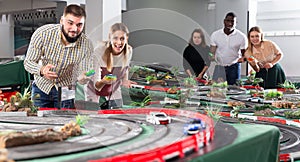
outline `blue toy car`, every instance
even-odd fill
[[[201,121],[201,119],[196,118],[194,119],[189,120],[189,122],[188,123],[184,125],[184,134],[189,135],[195,134],[200,132],[201,131],[206,128],[205,123],[206,122]]]

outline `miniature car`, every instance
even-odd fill
[[[258,97],[250,97],[252,98],[247,98],[247,101],[261,103],[263,103],[263,99]]]
[[[196,134],[200,132],[202,130],[206,128],[205,123],[206,122],[201,121],[201,119],[196,118],[194,119],[189,120],[189,122],[184,125],[184,134],[189,135]]]
[[[166,114],[167,113],[161,112],[150,112],[149,115],[146,116],[146,121],[156,125],[161,124],[163,125],[171,123],[171,117]]]

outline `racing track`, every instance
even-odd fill
[[[243,123],[248,124],[260,124],[273,125],[279,128],[280,132],[280,154],[284,154],[288,153],[299,152],[300,148],[300,128],[298,127],[286,125],[278,123],[274,123],[261,121],[256,121],[244,119],[243,122]],[[241,121],[237,120],[239,119],[233,118],[224,117],[220,120],[226,123],[237,123]]]
[[[64,161],[86,161],[94,159],[99,159],[103,158],[131,152],[136,152],[149,150],[175,142],[187,136],[183,134],[183,127],[189,118],[183,117],[172,116],[172,123],[165,125],[154,125],[145,121],[147,115],[108,115],[91,113],[84,115],[89,115],[90,118],[83,131],[83,135],[71,138],[65,141],[60,142],[46,143],[8,148],[9,155],[9,159],[13,159],[19,161],[32,161],[33,159],[49,161],[55,161],[62,160],[59,158],[63,157]],[[0,122],[0,130],[13,130],[22,131],[39,130],[49,128],[57,129],[72,120],[74,121],[77,114],[76,112],[68,111],[51,111],[51,113],[47,113],[44,117],[34,117],[30,116],[26,117],[1,117]],[[234,140],[235,136],[233,138],[227,141],[225,145],[230,143]],[[215,148],[223,146],[224,142],[222,145],[212,144]],[[230,126],[226,126],[234,132],[237,132]],[[177,155],[174,156],[169,159],[175,159]],[[206,151],[211,151],[214,149],[212,148]]]

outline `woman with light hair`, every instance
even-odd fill
[[[284,83],[286,79],[286,78],[285,74],[279,62],[282,58],[283,56],[282,52],[278,46],[273,42],[269,40],[265,40],[263,37],[263,33],[260,27],[256,26],[250,29],[248,33],[248,47],[245,53],[245,57],[246,57],[249,63],[256,72],[256,78],[261,78],[265,81],[260,85],[263,87],[267,89],[271,88],[275,88],[279,87],[279,85]]]
[[[129,32],[127,27],[122,23],[116,23],[111,26],[109,34],[109,40],[101,42],[96,46],[94,53],[94,60],[95,74],[92,78],[93,82],[91,82],[96,94],[96,95],[100,97],[100,106],[104,103],[108,104],[107,108],[111,108],[122,107],[123,103],[121,91],[121,85],[129,88],[131,84],[137,84],[129,80],[128,81],[129,65],[130,61],[132,57],[132,47],[128,44],[128,40]],[[88,85],[91,86],[91,84]],[[104,107],[101,108],[104,109]]]

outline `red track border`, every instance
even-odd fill
[[[207,126],[205,130],[197,134],[189,136],[179,141],[160,147],[142,152],[123,154],[111,157],[99,159],[91,160],[88,162],[107,162],[116,161],[120,162],[143,161],[154,161],[154,160],[162,162],[165,161],[165,157],[172,154],[172,155],[177,154],[181,158],[185,157],[184,150],[189,149],[193,149],[195,152],[199,150],[199,148],[206,145],[213,140],[214,136],[214,122],[212,119],[205,115],[195,112],[184,110],[169,109],[161,108],[136,108],[134,109],[127,109],[105,110],[99,110],[97,114],[148,114],[153,111],[165,112],[167,114],[171,116],[182,116],[190,118],[200,118],[201,120],[206,122]]]

